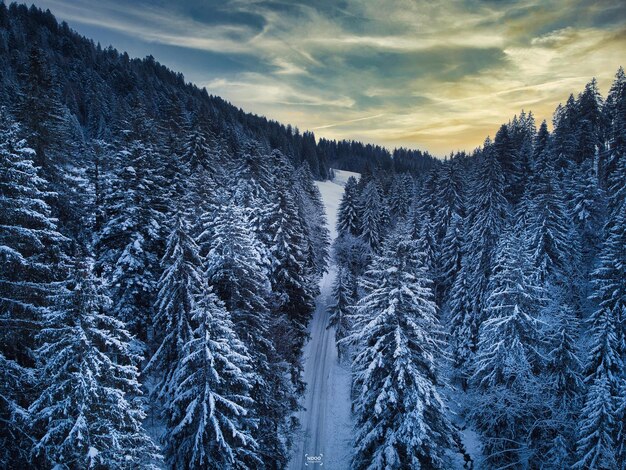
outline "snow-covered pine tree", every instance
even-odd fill
[[[507,124],[503,124],[497,132],[494,139],[491,150],[494,154],[495,158],[498,162],[501,169],[504,182],[504,195],[511,204],[516,204],[520,199],[523,193],[523,189],[521,185],[523,178],[522,168],[520,163],[522,157],[512,138],[512,129],[511,123]]]
[[[429,279],[438,279],[439,267],[437,252],[437,245],[435,237],[436,229],[430,217],[426,214],[421,214],[422,219],[419,227],[419,231],[412,234],[417,243],[417,248]],[[432,288],[434,292],[436,301],[440,299],[439,292],[438,284],[433,284]]]
[[[268,278],[269,264],[265,257],[265,250],[261,243],[256,239],[243,209],[231,202],[223,204],[213,216],[210,231],[210,238],[206,240],[207,253],[205,261],[206,278],[231,315],[235,332],[250,352],[251,364],[256,372],[251,381],[250,395],[254,400],[255,415],[259,417],[259,426],[251,432],[259,444],[259,452],[268,466],[283,467],[288,459],[288,454],[284,444],[286,437],[284,428],[288,415],[296,409],[295,397],[291,396],[292,388],[285,378],[285,366],[275,349],[273,333],[273,318],[270,312],[271,286]]]
[[[45,468],[155,468],[160,458],[157,448],[142,427],[144,413],[136,397],[141,394],[136,365],[140,359],[132,352],[130,335],[122,322],[110,315],[111,301],[102,292],[101,281],[94,276],[90,259],[78,261],[69,280],[63,285],[58,286],[59,291],[55,296],[55,305],[45,311],[43,327],[39,335],[40,346],[36,352],[42,365],[40,378],[42,392],[29,408],[32,430],[37,436],[33,451],[35,462]]]
[[[526,246],[530,256],[531,264],[540,283],[544,285],[548,283],[563,286],[570,284],[577,267],[576,256],[580,250],[569,216],[550,153],[546,150],[538,155],[533,173],[519,210],[524,212],[524,222],[521,228],[525,230]]]
[[[319,189],[315,184],[309,166],[305,163],[296,171],[295,178],[296,185],[294,189],[298,204],[300,216],[305,229],[308,248],[308,263],[312,269],[314,277],[320,277],[326,272],[329,259],[330,236],[324,212],[324,206]]]
[[[355,177],[352,176],[348,178],[344,187],[344,193],[338,209],[336,225],[339,236],[345,233],[349,233],[354,236],[360,236],[361,232],[361,224],[359,216],[359,196],[357,187],[358,183]]]
[[[600,255],[599,266],[593,273],[594,299],[598,302],[599,306],[590,319],[592,326],[592,336],[590,353],[586,365],[586,380],[590,387],[585,398],[585,404],[581,414],[581,425],[579,429],[579,439],[577,444],[578,460],[576,464],[577,468],[617,468],[616,460],[617,438],[619,431],[615,418],[616,401],[624,400],[619,395],[625,390],[622,386],[624,366],[625,325],[626,321],[623,316],[626,311],[626,253],[624,249],[626,245],[626,206],[622,205],[620,209],[607,224],[610,228]]]
[[[96,235],[96,268],[108,284],[113,302],[113,314],[125,323],[131,332],[141,341],[146,341],[152,324],[155,284],[158,268],[158,246],[161,235],[162,213],[158,212],[150,203],[156,191],[152,168],[153,149],[139,140],[133,139],[121,147],[116,156],[117,173],[105,199],[105,221],[101,232]]]
[[[576,124],[576,141],[577,143],[574,154],[574,162],[580,164],[587,160],[593,161],[593,167],[597,166],[596,156],[604,140],[604,123],[602,111],[603,104],[603,100],[598,89],[597,82],[594,77],[585,87],[582,93],[579,94],[576,104],[577,117]]]
[[[280,316],[284,316],[290,325],[290,332],[281,345],[288,356],[284,358],[291,364],[293,383],[300,383],[300,353],[307,336],[307,326],[314,309],[314,299],[318,289],[307,270],[307,247],[304,228],[298,215],[298,210],[287,180],[283,179],[276,181],[277,186],[274,200],[269,210],[266,233],[270,243],[269,249],[271,266],[270,275],[272,290],[276,294],[273,310]]]
[[[606,147],[602,153],[599,163],[599,172],[601,180],[611,196],[609,200],[609,211],[614,212],[626,199],[626,189],[623,182],[626,177],[626,135],[624,131],[626,127],[626,76],[624,69],[620,67],[609,92],[603,111],[605,115],[604,121],[607,127],[606,132]]]
[[[209,237],[206,242],[207,251],[205,262],[206,278],[216,294],[225,304],[227,309],[232,315],[236,330],[246,345],[256,351],[259,341],[263,342],[267,336],[266,328],[269,320],[269,310],[268,301],[271,295],[271,287],[268,277],[269,266],[259,242],[249,228],[249,223],[243,209],[232,203],[224,203],[213,215]]]
[[[61,102],[59,90],[55,85],[46,51],[40,45],[33,45],[29,50],[25,73],[22,77],[24,81],[18,108],[18,118],[23,125],[25,133],[35,152],[34,156],[36,165],[45,170],[48,177],[54,179],[53,183],[58,183],[62,177],[59,166],[62,146],[67,144],[63,139],[67,136],[65,131],[67,126],[65,108]]]
[[[550,300],[543,317],[552,323],[546,333],[551,335],[551,349],[547,355],[546,373],[545,380],[542,385],[545,390],[543,397],[549,404],[549,411],[545,419],[540,421],[533,435],[533,447],[537,455],[534,461],[541,460],[549,469],[571,468],[574,462],[576,434],[576,420],[581,407],[581,393],[584,389],[582,374],[582,363],[579,358],[578,345],[578,331],[579,327],[576,312],[561,299],[556,296]]]
[[[620,470],[626,469],[626,377],[622,377],[621,385],[618,393],[618,397],[616,405],[617,436],[616,441],[617,445],[616,452],[616,460],[621,466]],[[626,316],[626,310],[622,314]]]
[[[356,281],[348,268],[344,266],[339,266],[333,286],[332,291],[332,302],[328,308],[330,314],[328,322],[328,327],[334,327],[338,353],[338,357],[340,361],[345,354],[345,344],[341,342],[349,334],[351,321],[350,318],[355,302]]]
[[[362,193],[359,198],[358,204],[358,210],[360,221],[360,235],[370,246],[374,251],[378,250],[382,241],[382,231],[383,233],[382,220],[383,203],[377,183],[371,180],[364,188]]]
[[[504,195],[505,185],[501,166],[495,155],[491,142],[487,140],[477,165],[468,194],[467,217],[467,235],[465,241],[465,252],[468,259],[467,265],[472,271],[468,278],[470,285],[470,298],[472,302],[472,310],[476,316],[475,323],[478,328],[484,319],[487,305],[486,301],[488,286],[493,269],[494,256],[499,237],[503,230],[510,211],[507,201]],[[472,342],[477,345],[477,338],[473,338]]]
[[[189,167],[193,171],[202,168],[211,172],[221,163],[221,154],[213,135],[196,122],[189,130],[183,143],[181,155],[181,162]]]
[[[0,445],[0,462],[10,462],[25,469],[28,465],[28,453],[31,444],[26,426],[24,410],[34,398],[31,393],[35,383],[33,371],[35,360],[33,350],[42,312],[49,303],[48,297],[56,289],[50,282],[62,280],[64,273],[64,246],[67,241],[57,230],[56,222],[47,203],[47,181],[40,177],[33,163],[34,151],[26,146],[26,142],[18,137],[20,128],[8,114],[5,108],[0,108],[0,384]]]
[[[519,238],[510,227],[503,235],[498,245],[487,300],[488,317],[481,326],[474,370],[471,380],[477,390],[470,416],[475,425],[481,432],[484,455],[490,466],[501,467],[506,465],[517,468],[525,465],[524,450],[529,444],[526,440],[530,427],[538,417],[539,400],[533,403],[532,398],[536,394],[538,382],[537,377],[543,367],[541,324],[538,318],[542,303],[543,292],[529,273],[529,260],[525,258]]]
[[[619,468],[616,459],[616,445],[615,441],[616,419],[615,399],[611,391],[608,375],[599,375],[593,379],[587,393],[584,406],[581,412],[581,417],[578,423],[578,429],[579,439],[577,443],[578,459],[573,468],[584,469],[598,468],[609,470],[615,470]]]
[[[439,258],[437,265],[439,266],[438,281],[438,287],[442,303],[446,302],[449,294],[458,274],[461,269],[463,256],[464,242],[464,220],[459,214],[454,213],[451,217],[447,230],[440,245]]]
[[[551,329],[555,332],[554,345],[548,356],[547,372],[551,375],[552,385],[556,396],[563,405],[567,405],[578,398],[579,392],[583,389],[582,372],[582,363],[578,357],[577,342],[579,325],[574,310],[563,303],[556,304],[557,300],[550,310],[549,315],[554,318],[555,324]]]
[[[156,377],[156,386],[154,392],[157,398],[166,403],[170,401],[174,392],[173,376],[177,367],[183,359],[183,348],[190,340],[193,329],[191,318],[197,292],[202,290],[206,282],[202,272],[202,261],[198,253],[198,247],[189,234],[186,221],[179,215],[174,222],[172,230],[167,240],[165,253],[161,261],[162,274],[158,282],[158,291],[156,299],[155,331],[154,335],[158,347],[147,365],[145,369]]]
[[[269,234],[265,231],[269,225],[269,221],[271,204],[271,198],[272,194],[267,192],[262,185],[255,180],[249,180],[237,175],[235,170],[230,176],[233,180],[233,202],[240,206],[245,213],[249,226],[255,236],[262,244],[263,254],[263,258],[266,258],[269,266],[269,249],[270,245]],[[210,212],[203,215],[203,224],[210,228],[212,221],[212,216]],[[198,239],[199,244],[202,246],[202,239]]]
[[[599,256],[599,265],[593,273],[592,283],[594,290],[592,297],[598,302],[600,310],[605,310],[615,317],[616,330],[619,352],[622,359],[626,358],[626,318],[622,316],[626,308],[626,252],[624,248],[626,244],[626,204],[622,204],[616,212],[612,214],[607,223],[608,233]]]
[[[333,256],[337,265],[343,267],[347,268],[351,276],[354,280],[353,287],[354,288],[352,298],[358,299],[358,278],[364,274],[371,261],[372,253],[370,246],[360,237],[355,237],[349,234],[344,234],[335,239],[333,246]]]
[[[601,241],[598,235],[601,231],[604,213],[603,207],[606,203],[604,193],[600,187],[599,182],[594,169],[592,160],[587,160],[577,167],[572,166],[568,169],[565,187],[567,198],[569,202],[569,212],[577,229],[586,261],[596,255]]]
[[[477,346],[476,341],[478,337],[478,320],[470,293],[472,268],[468,265],[468,258],[463,256],[461,262],[461,268],[452,286],[449,298],[445,306],[447,320],[450,337],[449,341],[453,365],[452,380],[460,383],[463,389],[467,388],[468,377],[472,374],[468,365],[474,354]]]
[[[255,418],[248,411],[254,406],[249,394],[252,380],[251,363],[247,350],[235,333],[228,313],[224,305],[210,289],[204,288],[194,292],[189,311],[194,328],[192,335],[181,345],[181,356],[172,373],[171,394],[165,411],[168,427],[166,435],[166,455],[168,464],[174,469],[203,468],[216,470],[258,468],[262,463],[257,452],[258,446],[251,433],[255,425]]]
[[[410,209],[413,196],[413,179],[409,174],[405,173],[401,174],[396,174],[393,179],[389,194],[389,209],[393,222],[404,219]]]
[[[555,111],[553,118],[553,125],[554,129],[553,136],[553,141],[555,148],[555,155],[557,172],[561,173],[562,170],[567,167],[572,160],[577,146],[577,105],[574,97],[571,93],[565,105],[560,104]]]
[[[406,229],[390,236],[383,249],[382,255],[376,257],[363,282],[365,295],[357,304],[352,333],[346,340],[356,346],[356,355],[353,364],[356,424],[355,447],[352,464],[353,469],[450,468],[445,455],[453,445],[454,432],[447,416],[447,410],[436,388],[441,384],[436,364],[442,348],[441,330],[436,317],[436,307],[432,300],[432,292],[414,242]]]
[[[454,158],[445,162],[441,167],[438,179],[439,186],[436,191],[435,199],[438,205],[437,212],[435,219],[435,237],[437,244],[442,247],[438,251],[444,250],[445,245],[443,239],[448,232],[449,227],[454,217],[464,217],[465,213],[464,202],[464,195],[463,174],[460,163],[459,158]]]

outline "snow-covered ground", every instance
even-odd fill
[[[310,327],[311,340],[306,345],[303,353],[304,367],[304,378],[307,388],[302,405],[306,408],[299,413],[301,428],[295,439],[294,448],[290,465],[291,470],[309,469],[319,466],[323,468],[340,470],[349,468],[351,451],[352,427],[350,407],[350,374],[349,365],[338,363],[334,328],[327,329],[328,317],[327,307],[330,301],[332,285],[336,274],[336,269],[332,262],[329,271],[321,280],[320,285],[321,292],[316,301],[316,308]],[[325,207],[331,238],[337,237],[335,225],[338,206],[343,194],[343,186],[350,176],[359,177],[356,173],[336,170],[334,180],[316,183],[320,190]]]

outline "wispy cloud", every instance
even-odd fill
[[[313,3],[302,0],[187,0],[181,3],[164,0],[34,0],[83,32],[106,44],[128,38],[135,53],[150,54],[179,69],[198,84],[248,110],[292,124],[330,138],[357,138],[391,146],[402,145],[426,148],[440,155],[459,148],[472,149],[522,108],[531,109],[539,119],[549,119],[556,105],[595,76],[606,90],[626,51],[626,7],[621,0],[602,0],[601,6],[579,0],[497,2],[489,0],[450,2],[442,0],[319,0]]]
[[[329,128],[340,126],[347,124],[359,122],[379,118],[385,116],[382,113],[380,114],[354,119],[323,125],[312,128],[312,130],[328,129]]]

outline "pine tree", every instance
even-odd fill
[[[155,394],[163,402],[170,401],[174,393],[173,384],[175,369],[183,359],[183,348],[191,339],[193,328],[191,319],[197,293],[201,291],[206,282],[202,272],[202,261],[199,256],[197,245],[190,236],[185,221],[179,216],[175,221],[174,226],[167,240],[165,253],[161,261],[163,271],[158,283],[158,293],[156,298],[155,335],[158,347],[145,369],[154,374],[157,379]]]
[[[390,189],[389,200],[389,208],[393,221],[401,220],[406,216],[411,206],[413,187],[413,179],[409,174],[403,173],[405,174],[395,175]]]
[[[577,109],[576,136],[577,145],[574,154],[574,161],[578,164],[588,160],[594,162],[604,139],[604,129],[605,125],[602,112],[603,101],[597,86],[597,82],[595,78],[585,86],[585,90],[579,95],[576,105]]]
[[[382,240],[382,208],[383,202],[377,185],[374,181],[370,181],[364,188],[359,200],[360,231],[360,235],[370,246],[375,252],[378,248]]]
[[[530,399],[537,384],[537,376],[544,364],[541,348],[542,340],[538,316],[542,301],[542,291],[528,274],[528,261],[523,258],[523,251],[519,250],[520,241],[509,228],[499,243],[487,301],[489,318],[481,325],[478,348],[472,382],[478,391],[471,414],[471,419],[482,433],[484,455],[491,466],[523,467],[522,449],[529,444],[523,440],[530,426],[537,418],[538,412]]]
[[[622,355],[622,358],[626,357],[626,318],[622,315],[626,308],[626,251],[624,247],[626,243],[626,203],[607,221],[608,233],[599,256],[599,265],[593,273],[592,284],[594,288],[594,292],[592,296],[599,304],[599,311],[596,315],[605,315],[599,312],[605,311],[607,315],[615,317],[616,332],[618,344],[618,353]]]
[[[32,428],[39,436],[33,450],[36,459],[45,467],[82,468],[155,468],[160,457],[156,447],[142,428],[143,412],[135,397],[141,393],[136,365],[140,358],[132,353],[130,343],[131,338],[123,323],[109,315],[110,301],[103,293],[97,278],[92,274],[92,263],[88,260],[77,264],[72,278],[61,288],[54,307],[47,310],[44,316],[44,324],[39,337],[41,344],[36,353],[43,364],[41,371],[42,392],[29,409],[32,419]]]
[[[578,356],[576,334],[578,324],[574,310],[566,306],[555,306],[558,312],[551,311],[550,316],[556,317],[556,324],[554,328],[556,336],[554,346],[548,355],[549,359],[547,369],[552,377],[553,383],[552,388],[563,406],[567,406],[577,399],[580,392],[584,387],[582,376],[582,363]]]
[[[155,284],[157,273],[162,214],[151,203],[151,199],[156,194],[155,179],[151,166],[155,157],[153,148],[138,140],[132,140],[118,152],[116,160],[117,172],[109,193],[105,198],[105,223],[96,240],[97,263],[96,268],[108,283],[114,305],[114,315],[126,323],[130,331],[141,341],[146,341],[153,321],[152,307],[154,302]]]
[[[168,423],[166,455],[170,466],[177,469],[196,468],[218,469],[243,468],[258,468],[261,464],[257,451],[257,444],[251,434],[255,418],[248,415],[248,411],[254,404],[249,395],[251,384],[250,358],[246,349],[234,332],[232,323],[223,304],[212,291],[205,289],[195,293],[190,312],[194,328],[193,333],[182,345],[180,361],[176,363],[172,378],[172,398],[167,404],[166,414]]]
[[[313,277],[320,277],[326,272],[329,259],[330,236],[324,212],[324,205],[322,201],[321,194],[318,188],[313,181],[313,176],[306,162],[296,171],[296,185],[294,189],[299,208],[300,218],[303,222],[308,248],[308,264],[312,271]]]
[[[333,301],[329,306],[328,310],[330,314],[327,326],[335,328],[335,339],[337,343],[338,356],[340,361],[345,352],[345,346],[341,341],[350,333],[350,317],[352,308],[355,304],[355,300],[354,296],[356,287],[354,278],[347,267],[339,266],[331,294]]]
[[[438,283],[441,299],[446,300],[451,289],[462,266],[462,262],[464,245],[464,221],[459,214],[453,213],[445,235],[441,243],[441,247],[437,264],[440,267]]]
[[[453,379],[461,384],[464,390],[467,386],[467,379],[470,373],[468,365],[476,349],[476,344],[475,340],[478,336],[477,316],[473,308],[473,301],[470,292],[472,270],[468,263],[468,259],[464,256],[461,262],[461,267],[452,287],[450,297],[446,305],[450,338],[450,345],[453,367],[454,365]]]
[[[63,106],[60,101],[59,90],[55,85],[53,77],[45,50],[38,46],[33,46],[28,53],[27,72],[23,74],[24,83],[20,101],[18,117],[23,124],[29,141],[35,150],[35,162],[37,166],[47,170],[47,175],[52,176],[54,183],[58,183],[61,177],[59,170],[61,148],[68,143],[63,141],[66,128],[66,117]]]
[[[614,470],[618,468],[615,456],[615,443],[613,434],[615,427],[615,406],[609,379],[606,375],[599,375],[593,381],[587,395],[585,405],[581,412],[581,419],[578,424],[580,437],[577,447],[579,460],[575,463],[574,468],[600,468],[610,470]]]
[[[581,396],[584,386],[582,375],[582,363],[579,358],[577,343],[578,337],[577,333],[579,326],[574,310],[558,297],[552,299],[543,316],[554,321],[554,325],[550,327],[552,348],[547,355],[544,401],[549,405],[546,419],[539,422],[533,434],[534,462],[543,462],[550,468],[558,469],[572,466],[574,462],[576,431],[576,420],[581,407]]]
[[[617,445],[616,454],[616,460],[621,466],[620,470],[626,469],[626,378],[622,378],[621,385],[618,393],[618,397],[616,405],[617,436],[616,441]]]
[[[593,273],[594,298],[600,305],[591,318],[592,330],[591,347],[586,366],[586,380],[590,385],[581,414],[581,425],[577,444],[578,460],[576,466],[580,468],[592,467],[617,468],[616,457],[618,448],[616,438],[620,434],[619,427],[615,420],[616,399],[624,390],[621,383],[623,374],[625,342],[624,314],[626,310],[626,264],[624,256],[626,217],[626,206],[623,205],[607,224],[610,228],[601,252],[599,266]]]
[[[366,294],[357,304],[352,335],[346,339],[356,346],[356,355],[353,363],[356,423],[355,450],[351,467],[356,469],[367,468],[450,468],[445,452],[452,447],[454,433],[446,414],[446,408],[436,388],[440,383],[435,359],[441,354],[441,333],[436,316],[436,309],[424,270],[417,255],[415,244],[405,232],[390,236],[381,256],[376,257],[363,283]]]
[[[263,258],[264,254],[259,242],[249,230],[249,223],[242,209],[231,203],[219,208],[213,216],[209,233],[205,232],[210,237],[207,241],[207,251],[205,265],[206,278],[233,317],[236,328],[249,348],[268,336],[264,329],[267,324],[269,311],[268,300],[270,298],[271,286],[268,279],[269,262]]]
[[[574,96],[570,94],[565,106],[559,105],[554,114],[553,120],[554,134],[553,132],[557,172],[559,172],[568,166],[573,160],[577,145],[578,145],[577,134],[578,108]]]
[[[601,307],[594,315],[592,319],[593,323],[591,349],[586,366],[587,375],[586,381],[591,385],[585,397],[585,403],[581,413],[578,433],[577,450],[578,460],[574,467],[583,468],[605,468],[610,469],[617,468],[615,461],[617,428],[615,420],[615,398],[620,390],[620,375],[623,368],[623,363],[618,351],[619,346],[617,330],[618,326],[616,312]]]
[[[270,240],[269,250],[271,263],[270,276],[273,291],[276,295],[275,304],[273,310],[286,319],[290,325],[290,332],[283,345],[288,355],[287,360],[292,366],[292,376],[294,383],[300,383],[299,374],[301,366],[299,359],[301,349],[308,335],[307,326],[314,309],[314,299],[317,292],[311,278],[306,270],[306,242],[304,232],[293,197],[287,186],[288,182],[284,181],[276,188],[275,200],[269,209],[268,226],[266,233]]]
[[[183,145],[181,157],[182,163],[188,165],[193,172],[201,168],[212,173],[216,167],[220,165],[221,161],[221,155],[214,137],[211,133],[204,130],[196,123],[190,130]]]
[[[535,163],[535,170],[528,185],[528,189],[520,206],[520,212],[524,212],[526,219],[522,228],[526,230],[526,243],[534,270],[539,281],[544,284],[548,282],[563,286],[571,279],[576,267],[576,255],[580,250],[567,211],[560,186],[551,160],[547,152],[542,152]]]
[[[352,175],[346,182],[344,189],[344,193],[337,212],[337,230],[339,234],[349,233],[354,236],[359,236],[361,233],[361,225],[359,217],[359,202],[358,204],[359,195],[357,189],[357,180]]]
[[[606,146],[598,163],[599,167],[599,173],[601,180],[611,196],[609,200],[609,211],[614,212],[626,199],[626,193],[623,182],[626,177],[626,137],[624,131],[626,127],[626,75],[622,67],[620,67],[609,92],[603,111],[605,115],[604,120],[606,124]]]
[[[0,326],[0,384],[0,423],[0,462],[13,462],[18,466],[27,466],[27,457],[30,441],[25,425],[25,410],[33,398],[32,391],[36,381],[32,369],[35,364],[35,336],[38,330],[42,312],[49,304],[49,295],[56,289],[52,282],[61,280],[64,275],[64,248],[68,240],[59,233],[50,208],[45,201],[50,194],[47,190],[47,181],[40,177],[33,163],[34,151],[26,146],[26,142],[18,138],[19,128],[4,108],[0,108]]]
[[[422,259],[422,262],[430,279],[435,279],[440,278],[438,274],[440,269],[437,254],[437,246],[435,236],[436,229],[428,215],[423,215],[419,229],[419,231],[414,233],[413,237],[417,242],[418,251]],[[434,284],[433,288],[436,300],[439,300],[439,292],[438,285]]]
[[[337,265],[347,268],[351,276],[354,280],[353,287],[353,298],[358,298],[357,279],[362,276],[369,265],[373,255],[370,247],[362,238],[353,236],[349,234],[345,234],[335,239],[333,246],[333,255]]]
[[[259,450],[268,466],[283,466],[288,457],[284,444],[286,418],[297,407],[290,395],[292,389],[285,379],[285,367],[275,348],[273,333],[273,319],[270,313],[271,287],[269,280],[269,264],[263,247],[250,230],[250,223],[241,208],[231,203],[219,208],[212,218],[211,227],[204,232],[211,235],[206,242],[208,251],[205,262],[205,271],[209,284],[231,314],[235,332],[250,352],[252,365],[256,373],[251,382],[251,396],[254,400],[255,415],[259,417],[259,426],[251,432],[259,444]]]
[[[446,162],[442,165],[440,174],[438,178],[439,184],[437,191],[436,199],[438,206],[436,217],[435,235],[438,246],[446,247],[445,243],[443,239],[448,231],[450,225],[454,217],[464,217],[465,213],[464,204],[464,191],[461,168],[457,157]]]
[[[578,167],[571,167],[568,172],[567,183],[565,187],[566,194],[569,201],[569,211],[577,228],[584,252],[590,257],[597,254],[599,238],[597,234],[601,231],[605,198],[598,181],[590,160],[586,160]]]
[[[510,211],[509,206],[504,196],[504,177],[499,163],[495,156],[492,144],[487,140],[472,181],[472,185],[468,195],[468,205],[467,232],[465,253],[468,258],[467,267],[473,271],[468,277],[470,284],[470,291],[469,295],[472,300],[472,312],[476,317],[473,321],[478,328],[482,324],[487,303],[487,294],[488,286],[493,270],[493,261],[498,240]],[[477,338],[472,338],[472,343],[477,345]]]
[[[522,183],[523,177],[522,169],[520,161],[522,157],[515,146],[511,135],[512,133],[511,125],[503,124],[497,132],[493,143],[492,150],[501,168],[504,181],[505,194],[508,201],[514,204],[519,201],[523,193]]]

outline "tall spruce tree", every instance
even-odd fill
[[[192,334],[181,346],[181,359],[175,366],[172,376],[172,395],[166,407],[168,429],[166,435],[166,453],[168,464],[174,469],[201,468],[214,469],[257,468],[262,464],[257,452],[258,445],[251,434],[256,419],[248,413],[254,402],[249,396],[252,376],[250,360],[247,350],[235,334],[229,315],[223,304],[211,290],[205,288],[195,292],[190,311],[194,329]]]
[[[249,229],[250,223],[242,208],[231,203],[222,205],[212,218],[209,238],[206,242],[208,251],[205,261],[206,278],[231,315],[235,332],[247,348],[251,357],[251,364],[257,373],[252,377],[250,394],[254,401],[253,407],[260,423],[251,433],[259,445],[259,452],[269,468],[284,466],[288,457],[285,444],[289,437],[286,429],[288,415],[298,407],[291,396],[291,386],[285,378],[285,364],[276,352],[275,342],[281,339],[273,337],[274,319],[270,311],[272,294],[269,279],[269,264],[265,256],[264,248]]]
[[[359,205],[358,201],[359,197],[357,187],[357,179],[351,175],[346,182],[344,189],[344,193],[338,209],[336,225],[339,234],[349,233],[354,236],[359,236],[361,233],[361,225],[359,217]]]
[[[296,170],[294,192],[298,203],[300,218],[303,222],[308,248],[307,262],[311,269],[313,277],[321,277],[324,272],[326,272],[329,259],[330,236],[324,211],[324,206],[319,189],[315,184],[310,169],[306,163]]]
[[[59,233],[49,205],[45,201],[50,195],[47,181],[41,177],[33,162],[35,154],[19,136],[19,127],[8,114],[5,108],[0,108],[0,355],[0,420],[0,462],[12,462],[17,466],[27,467],[30,441],[25,410],[33,399],[33,392],[36,382],[33,368],[35,364],[35,336],[40,327],[42,316],[49,304],[49,297],[56,289],[54,282],[63,279],[65,261],[64,250],[67,239]]]
[[[383,203],[378,186],[375,181],[370,181],[364,188],[362,193],[359,198],[360,231],[360,235],[370,246],[374,251],[379,248],[382,241],[383,229],[382,222]]]
[[[189,234],[186,221],[178,215],[167,241],[166,250],[161,262],[163,272],[158,282],[158,291],[155,308],[156,312],[154,337],[158,346],[145,369],[156,377],[155,396],[165,403],[169,402],[173,397],[175,384],[173,383],[175,371],[184,357],[183,349],[190,339],[194,328],[191,321],[192,313],[198,292],[202,292],[206,283],[202,270],[202,261],[198,253],[198,247]]]
[[[626,309],[626,264],[624,248],[626,241],[626,206],[622,206],[608,225],[611,227],[601,252],[599,267],[593,272],[594,298],[598,302],[599,306],[590,319],[592,330],[591,348],[586,365],[586,380],[589,385],[581,415],[581,422],[577,447],[578,457],[576,467],[619,468],[616,459],[618,442],[619,428],[616,418],[616,404],[624,398],[619,395],[625,391],[622,386],[624,366],[624,313]]]
[[[30,407],[33,432],[38,436],[33,451],[37,463],[45,467],[76,468],[155,468],[160,458],[157,448],[142,428],[143,411],[135,398],[141,393],[136,365],[139,359],[132,351],[130,335],[121,322],[110,315],[111,302],[102,292],[100,281],[93,275],[91,260],[76,262],[73,275],[65,285],[59,287],[54,306],[46,311],[37,354],[42,363],[41,374],[42,392]]]
[[[314,309],[314,298],[317,292],[307,269],[307,249],[304,231],[293,196],[288,186],[288,181],[281,181],[276,189],[275,198],[269,210],[267,233],[270,242],[269,249],[271,266],[270,277],[273,291],[276,295],[274,311],[289,323],[288,333],[282,346],[287,357],[285,358],[291,365],[293,382],[300,384],[300,352],[308,335],[307,326]]]
[[[328,327],[335,327],[335,338],[337,345],[339,361],[345,354],[345,344],[341,341],[348,336],[351,328],[351,320],[350,318],[356,299],[355,300],[356,281],[348,268],[341,265],[338,269],[332,290],[332,302],[328,308],[330,315],[328,321]]]
[[[468,258],[466,267],[472,271],[466,279],[469,283],[469,289],[468,297],[471,301],[471,314],[475,317],[469,322],[479,328],[486,315],[488,287],[493,270],[496,246],[510,212],[509,205],[504,195],[505,187],[505,181],[500,164],[495,154],[492,144],[487,140],[477,165],[468,196],[467,235],[465,242],[465,253]],[[477,335],[478,331],[474,331],[470,340],[473,350],[478,341]]]
[[[522,468],[525,464],[524,450],[529,444],[525,438],[539,415],[538,402],[533,402],[532,397],[536,393],[539,374],[543,368],[541,324],[538,318],[542,303],[543,292],[529,274],[529,261],[524,258],[524,252],[519,249],[520,241],[510,228],[498,244],[493,274],[489,284],[489,294],[487,300],[488,319],[481,325],[472,383],[478,389],[470,417],[482,434],[483,451],[488,464],[495,467],[509,466],[513,468]]]
[[[127,144],[123,144],[116,156],[116,172],[113,183],[104,201],[105,208],[104,213],[105,221],[101,231],[96,235],[97,271],[107,281],[114,304],[114,313],[116,317],[125,322],[131,332],[140,340],[145,342],[153,322],[153,307],[158,266],[159,248],[163,216],[151,202],[156,190],[153,169],[155,155],[153,147],[133,138]]]
[[[346,339],[357,347],[353,364],[356,424],[355,447],[352,463],[354,469],[431,468],[450,468],[446,453],[453,445],[454,432],[447,416],[446,408],[436,388],[441,384],[436,362],[441,353],[441,329],[438,323],[429,280],[416,250],[416,243],[410,239],[407,229],[391,236],[385,245],[382,254],[375,259],[363,282],[365,295],[357,304],[352,334]]]

